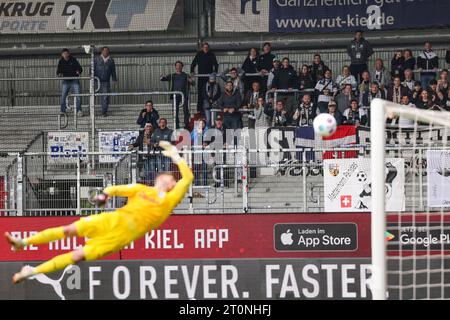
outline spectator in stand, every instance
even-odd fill
[[[100,93],[111,93],[111,84],[110,80],[112,79],[113,83],[117,83],[117,78],[115,61],[110,55],[110,51],[108,47],[103,47],[100,54],[94,61],[94,75],[100,79]],[[109,106],[109,96],[102,96],[101,98],[102,116],[106,118]]]
[[[448,70],[445,69],[440,72],[438,80],[438,89],[444,93],[446,93],[450,83],[449,81],[448,74]]]
[[[429,96],[429,92],[427,90],[423,89],[420,95],[416,101],[415,104],[417,108],[421,109],[428,110],[432,108],[434,104],[432,100],[431,100]]]
[[[314,120],[316,116],[316,108],[313,103],[310,95],[308,94],[304,94],[306,95],[303,95],[301,104],[298,106],[293,116],[292,121],[292,125],[297,126],[312,126]]]
[[[224,93],[220,97],[218,101],[218,107],[222,110],[224,119],[223,124],[225,129],[237,129],[242,128],[242,121],[241,114],[239,110],[242,104],[242,98],[238,90],[234,91],[233,88],[233,82],[228,81],[225,86]]]
[[[373,55],[374,52],[371,45],[368,41],[363,38],[363,34],[361,30],[355,31],[355,37],[353,41],[349,44],[347,48],[347,52],[351,60],[350,71],[357,81],[360,82],[362,78],[362,73],[368,69],[367,63],[369,58]]]
[[[313,80],[314,83],[316,83],[324,78],[325,72],[330,69],[325,65],[321,58],[320,54],[315,54],[313,60],[313,64],[309,67]]]
[[[233,84],[233,93],[237,91],[240,93],[241,97],[244,95],[244,84],[240,77],[238,73],[238,70],[234,67],[228,71],[229,76],[224,77],[223,79],[225,83],[229,81],[231,81]]]
[[[145,108],[140,111],[136,124],[140,125],[140,129],[145,127],[147,123],[151,124],[153,128],[157,128],[158,126],[159,113],[158,112],[154,107],[153,101],[149,100],[145,102]]]
[[[413,73],[411,69],[406,69],[404,72],[404,79],[402,83],[403,86],[407,88],[411,93],[414,89],[414,85],[415,83]]]
[[[393,83],[389,87],[387,91],[387,100],[400,104],[401,102],[402,97],[409,94],[409,89],[403,86],[402,87],[400,76],[395,76],[394,79]]]
[[[266,88],[267,89],[263,90],[263,85],[261,90],[262,90],[265,94],[267,90],[271,90],[272,88],[273,81],[277,73],[279,72],[280,68],[281,65],[279,60],[275,58],[273,62],[273,66],[269,73],[267,77],[267,81]]]
[[[359,108],[358,100],[355,99],[351,101],[350,108],[347,109],[343,114],[343,123],[347,125],[364,126],[367,124],[368,120],[366,113],[363,109]]]
[[[444,106],[446,103],[446,98],[445,93],[438,89],[438,82],[435,80],[431,80],[430,83],[429,90],[428,88],[429,94],[429,96],[435,105],[442,106]]]
[[[290,92],[278,93],[278,99],[284,102],[285,109],[288,113],[288,117],[291,118],[295,111],[295,95],[292,91],[293,89],[297,89],[297,77],[296,73],[294,69],[290,64],[289,58],[285,57],[282,61],[282,66],[280,70],[276,74],[273,81],[272,86],[272,90],[286,90]]]
[[[284,102],[280,100],[278,100],[274,109],[273,107],[273,103],[269,103],[265,105],[265,109],[264,111],[265,113],[268,117],[270,122],[270,126],[273,127],[284,127],[288,126],[291,122],[289,118],[288,119],[288,114],[284,106]]]
[[[269,72],[273,67],[273,63],[276,58],[276,57],[272,52],[272,47],[270,43],[266,42],[263,46],[263,52],[258,58],[258,71],[260,71],[262,75],[261,82],[261,90],[265,93],[268,89],[268,76]]]
[[[176,61],[175,66],[175,72],[171,74],[163,76],[159,79],[162,81],[169,82],[169,91],[181,91],[184,95],[184,105],[182,106],[183,110],[183,120],[185,130],[189,127],[190,118],[189,105],[189,95],[190,87],[194,82],[188,74],[183,71],[184,64],[180,61]],[[179,129],[180,127],[179,111],[181,102],[181,96],[177,95],[176,98],[176,129]],[[173,97],[170,98],[173,99]]]
[[[153,145],[151,141],[151,137],[153,133],[153,127],[151,123],[147,123],[144,128],[144,131],[140,133],[138,137],[134,143],[129,145],[129,149],[136,149],[136,148],[140,151],[147,153],[147,155],[138,155],[138,165],[140,169],[143,169],[143,174],[145,178],[149,183],[153,182],[152,179],[155,175],[151,173],[151,168],[150,163],[151,165],[150,157],[149,153],[153,150]]]
[[[191,142],[193,151],[200,151],[204,149],[207,145],[206,141],[208,128],[206,121],[204,119],[200,119],[194,123],[194,128],[191,133]],[[194,183],[195,186],[207,186],[207,166],[202,154],[194,154],[193,162],[193,169],[195,178]],[[204,196],[198,192],[194,192],[194,198],[203,198]],[[200,176],[202,176],[202,180],[200,180]]]
[[[313,79],[312,73],[310,72],[309,68],[305,63],[298,71],[298,87],[301,91],[302,90],[314,89],[315,83]]]
[[[61,57],[59,61],[56,73],[58,77],[73,78],[78,77],[82,74],[83,69],[75,57],[73,57],[68,49],[64,48],[61,52]],[[63,80],[61,102],[61,106],[60,110],[61,114],[66,114],[66,99],[71,89],[74,94],[80,94],[80,83],[78,79],[71,80]],[[76,97],[76,108],[78,117],[83,117],[83,113],[81,107],[81,101],[80,97]]]
[[[381,90],[385,90],[389,86],[391,81],[391,77],[388,71],[388,70],[385,69],[384,64],[382,59],[378,58],[375,61],[374,72],[373,70],[371,81],[373,82],[377,81]]]
[[[190,73],[191,71],[191,77],[193,77],[196,67],[198,66],[198,74],[203,74],[201,75],[216,73],[218,72],[218,68],[219,66],[215,54],[211,51],[208,43],[204,42],[202,45],[202,50],[198,51],[191,64]],[[204,114],[203,109],[206,89],[205,91],[206,84],[208,83],[208,77],[199,77],[197,81],[198,98],[197,107],[197,112]]]
[[[446,111],[450,111],[450,86],[447,90],[447,94],[446,98],[447,98],[446,104],[446,108],[445,106]]]
[[[414,120],[413,120],[400,116],[398,120],[397,119],[399,128],[413,128],[414,126]],[[406,95],[402,97],[401,105],[405,107],[406,108],[416,108],[416,106],[414,104],[410,103],[410,97],[407,95]]]
[[[361,96],[368,93],[370,90],[370,83],[371,85],[370,77],[371,79],[369,71],[364,71],[362,74],[362,80],[358,87],[358,92],[360,97]]]
[[[325,113],[327,110],[329,102],[334,99],[335,94],[337,93],[337,89],[335,84],[332,78],[332,73],[329,69],[325,71],[324,78],[318,81],[315,87],[315,94],[318,98],[317,99],[317,106],[321,113]]]
[[[391,61],[391,78],[398,76],[403,80],[404,73],[405,67],[405,60],[404,53],[401,51],[403,50],[399,50],[395,52],[394,56]]]
[[[158,122],[158,127],[154,131],[151,137],[151,142],[154,150],[158,152],[163,150],[159,145],[160,141],[173,141],[172,137],[173,131],[167,127],[167,119],[161,117]],[[153,182],[157,174],[170,171],[170,158],[166,157],[159,153],[150,157],[150,165],[151,179]]]
[[[254,120],[255,122],[254,114],[254,110],[258,103],[258,100],[260,97],[264,99],[262,92],[260,90],[260,83],[256,81],[252,85],[252,91],[247,92],[247,94],[245,95],[242,107],[244,109],[252,110],[248,115],[249,122],[248,125],[249,128],[254,128]]]
[[[416,60],[413,56],[412,52],[410,49],[406,49],[403,53],[404,61],[404,70],[410,69],[410,70],[414,71],[416,67]],[[414,78],[414,73],[413,75],[413,80]]]
[[[350,103],[355,97],[352,90],[352,85],[350,84],[346,84],[343,89],[339,94],[337,94],[335,101],[337,105],[338,110],[342,113],[348,108],[350,107]]]
[[[450,46],[447,50],[446,55],[446,61],[449,65],[450,63]]]
[[[368,121],[367,125],[370,126],[371,122],[371,114],[370,110],[371,104],[372,101],[377,98],[386,100],[386,91],[379,88],[379,86],[378,82],[372,82],[370,86],[370,89],[368,93],[361,96],[360,99],[359,104],[362,109],[366,111],[368,119]]]
[[[357,87],[357,83],[355,78],[354,76],[350,74],[350,69],[347,65],[342,68],[342,74],[337,77],[336,80],[337,87],[339,91],[342,91],[347,84],[351,85],[351,87],[352,91],[356,91]]]
[[[257,103],[253,106],[249,115],[249,128],[254,129],[266,128],[268,127],[268,123],[266,114],[264,112],[265,105],[265,101],[263,97],[262,96],[257,99]]]
[[[243,80],[244,80],[244,94],[245,94],[252,89],[252,86],[254,82],[260,82],[261,78],[260,76],[248,76],[245,74],[255,74],[259,73],[258,60],[259,55],[258,53],[258,49],[254,48],[251,48],[242,66],[242,69],[245,73]]]
[[[203,113],[205,117],[207,124],[210,124],[212,119],[212,109],[218,108],[218,102],[222,94],[220,87],[216,80],[216,74],[211,74],[207,83],[205,87],[205,93],[203,94],[204,98],[203,105]]]
[[[420,97],[421,93],[423,90],[420,81],[415,81],[414,86],[414,88],[412,92],[411,93],[411,100],[415,105],[416,103],[416,102]]]
[[[370,86],[370,90],[366,93],[360,96],[360,100],[359,102],[360,106],[366,109],[370,108],[371,103],[374,99],[378,98],[382,99],[386,99],[386,91],[380,89],[379,86],[378,82],[372,82]]]
[[[439,67],[439,62],[438,57],[434,51],[432,50],[432,46],[430,42],[425,42],[424,49],[417,59],[417,67],[420,72],[420,79],[423,88],[427,88],[429,86],[429,82],[436,79],[436,73]]]
[[[330,101],[328,105],[327,112],[328,114],[332,115],[335,119],[338,126],[342,125],[344,120],[342,113],[337,109],[337,105],[336,102],[332,101]]]

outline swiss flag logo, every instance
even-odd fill
[[[345,196],[341,196],[341,208],[351,208],[352,206],[352,196],[348,195],[343,195]]]

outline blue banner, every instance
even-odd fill
[[[396,29],[450,27],[450,0],[240,0],[216,0],[216,30],[231,32],[262,32],[285,33],[300,32],[345,32],[359,30],[392,30]]]

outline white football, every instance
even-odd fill
[[[314,120],[313,125],[315,132],[323,137],[328,137],[332,135],[336,132],[337,126],[337,124],[335,118],[331,115],[327,113],[325,113],[318,115]]]

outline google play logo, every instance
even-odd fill
[[[386,231],[385,236],[386,236],[386,240],[389,241],[393,240],[395,237],[394,235]]]

